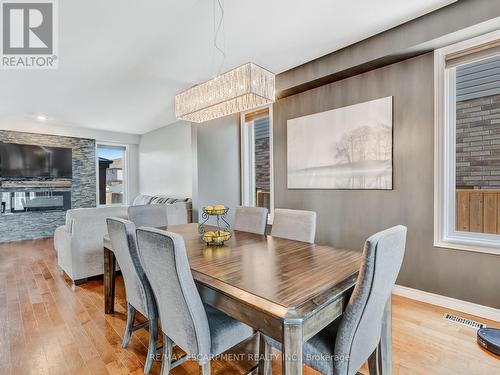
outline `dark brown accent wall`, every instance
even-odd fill
[[[434,126],[433,53],[428,53],[420,56],[278,100],[274,106],[274,150],[275,206],[279,207],[314,210],[318,213],[317,242],[341,247],[361,249],[366,238],[375,232],[397,224],[408,226],[407,252],[397,284],[484,305],[500,308],[498,293],[500,286],[500,256],[433,247]],[[394,191],[346,190],[288,190],[286,173],[287,135],[286,123],[288,119],[342,107],[387,96],[394,96]]]

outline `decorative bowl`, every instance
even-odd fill
[[[208,215],[225,215],[229,210],[230,209],[222,205],[216,205],[214,206],[209,206],[203,207],[203,212],[207,214]]]
[[[208,246],[223,246],[225,241],[228,241],[231,237],[231,233],[228,231],[222,230],[219,230],[215,231],[208,231],[202,234],[202,240],[207,243]]]

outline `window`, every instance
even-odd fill
[[[269,106],[265,108],[242,114],[241,135],[242,169],[242,205],[246,206],[261,207],[268,208],[272,213],[274,199],[273,194],[272,155],[272,123],[270,110]]]
[[[435,245],[463,250],[479,251],[500,254],[500,33],[496,32],[435,51],[436,77],[436,125],[435,140],[436,144],[435,167]]]
[[[125,146],[97,145],[98,185],[98,201],[99,205],[123,204],[127,203],[126,194],[127,182],[126,175],[127,159],[126,161],[127,149]]]

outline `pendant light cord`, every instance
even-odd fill
[[[221,73],[225,60],[226,56],[225,49],[225,38],[224,15],[225,17],[223,0],[216,0],[220,11],[220,17],[216,28],[215,25],[215,4],[214,7],[214,47],[222,56],[222,61],[221,61],[217,75]],[[223,37],[223,47],[221,48],[218,43],[219,35],[222,31]]]

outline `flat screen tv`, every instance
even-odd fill
[[[0,143],[0,178],[40,178],[44,179],[55,178],[72,178],[72,149],[68,148],[50,147],[31,145],[4,143]]]

